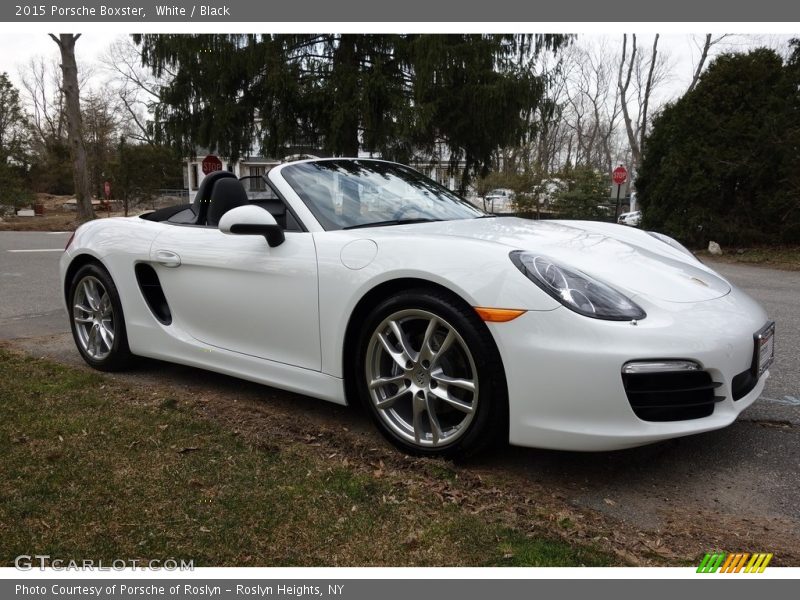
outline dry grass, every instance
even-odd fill
[[[198,415],[173,396],[140,393],[106,377],[0,349],[0,534],[3,563],[8,564],[19,554],[48,554],[66,559],[193,559],[196,566],[439,565],[607,565],[621,562],[591,545],[514,528],[499,514],[455,501],[460,489],[450,483],[458,476],[443,463],[427,461],[425,468],[413,474],[380,463],[366,470],[318,444],[283,438],[274,443],[255,440]]]
[[[771,246],[767,247],[761,247],[730,249],[726,251],[721,255],[711,255],[706,249],[695,253],[703,260],[715,261],[729,263],[748,264],[793,271],[800,271],[800,246]]]

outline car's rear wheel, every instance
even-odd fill
[[[123,370],[131,365],[133,357],[129,349],[123,313],[119,295],[112,279],[105,269],[99,265],[92,263],[80,268],[72,278],[68,294],[71,328],[76,345],[85,361],[94,368],[105,371]]]
[[[405,451],[422,455],[467,456],[475,453],[498,439],[504,433],[507,410],[506,387],[499,355],[489,332],[471,308],[440,292],[417,290],[393,296],[379,304],[366,320],[358,350],[356,378],[360,396],[382,433],[393,443]]]

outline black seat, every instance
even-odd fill
[[[192,209],[197,217],[195,224],[200,225],[206,225],[209,206],[215,188],[218,182],[231,179],[238,182],[238,180],[232,172],[226,171],[215,171],[205,176],[200,185],[192,205]]]
[[[207,225],[212,226],[218,226],[220,218],[231,209],[249,204],[249,199],[243,185],[236,177],[221,179],[214,184],[208,206],[207,219]]]

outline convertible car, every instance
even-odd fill
[[[611,223],[571,221],[532,221],[486,214],[411,168],[385,161],[356,159],[318,159],[281,164],[259,180],[240,180],[227,171],[206,175],[193,202],[134,217],[102,219],[81,226],[69,242],[60,264],[65,302],[77,348],[88,364],[100,370],[123,370],[137,355],[203,368],[338,403],[362,402],[382,434],[403,450],[415,454],[468,455],[500,439],[521,446],[588,451],[619,449],[726,427],[761,394],[773,356],[774,325],[759,305],[669,237]]]

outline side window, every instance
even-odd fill
[[[279,198],[267,184],[261,174],[252,174],[252,171],[262,169],[259,167],[250,167],[251,175],[239,178],[244,187],[251,202],[262,200],[279,200]]]
[[[294,231],[298,232],[303,230],[299,223],[292,213],[287,207],[282,199],[274,192],[261,175],[253,175],[252,171],[257,169],[261,171],[262,167],[250,167],[251,175],[240,179],[251,203],[260,206],[271,213],[283,230],[288,231]]]

